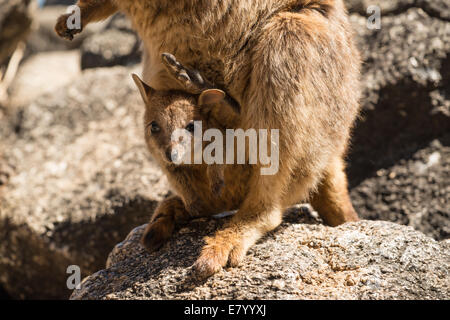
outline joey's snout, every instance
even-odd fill
[[[186,151],[182,144],[172,144],[166,148],[164,152],[165,159],[170,163],[173,163],[179,165],[179,164],[183,164],[185,159],[184,158],[186,154]]]
[[[170,163],[177,165],[183,165],[192,163],[192,152],[193,146],[192,135],[185,129],[177,129],[172,133],[171,137],[171,141],[165,145],[165,148],[161,148],[162,153],[164,160]]]
[[[172,148],[172,146],[170,146],[166,149],[165,154],[165,156],[167,160],[167,161],[171,162],[175,162],[179,161],[179,154],[176,148]]]

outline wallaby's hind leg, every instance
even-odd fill
[[[76,5],[80,8],[81,18],[81,29],[69,29],[67,21],[73,14],[73,13],[64,14],[59,17],[55,26],[55,31],[60,37],[72,40],[75,34],[80,33],[89,23],[103,20],[107,18],[113,14],[118,10],[112,0],[79,0]]]
[[[172,196],[160,203],[156,209],[145,231],[141,241],[144,246],[151,252],[158,250],[171,236],[177,223],[189,221],[190,216],[186,209],[184,204],[180,198],[176,196]]]
[[[344,169],[343,159],[339,158],[335,158],[330,164],[326,171],[323,179],[320,184],[316,193],[312,196],[311,201],[312,206],[319,214],[326,224],[333,226],[337,226],[347,222],[357,221],[359,220],[358,216],[353,207],[348,193],[347,178]]]

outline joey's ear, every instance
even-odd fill
[[[132,77],[137,86],[144,101],[147,106],[149,99],[149,98],[153,93],[155,90],[149,86],[144,82],[135,74],[133,72]]]
[[[226,95],[227,94],[223,91],[218,89],[207,89],[202,92],[199,97],[199,104],[200,106],[204,105],[215,104],[220,102],[225,99]]]

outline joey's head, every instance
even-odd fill
[[[218,89],[207,90],[199,95],[190,94],[179,91],[161,91],[153,89],[141,80],[137,75],[133,74],[132,76],[140,92],[145,104],[145,113],[144,117],[145,135],[146,142],[148,147],[154,155],[167,164],[175,164],[179,165],[193,163],[194,155],[194,134],[199,134],[199,139],[195,141],[201,142],[203,133],[199,123],[205,129],[204,115],[201,111],[202,107],[205,103],[214,103],[224,98],[224,93]],[[196,148],[197,151],[202,148]]]

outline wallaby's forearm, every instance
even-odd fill
[[[114,14],[118,10],[114,3],[110,0],[79,0],[77,4],[81,10],[81,14],[82,26],[84,27],[90,23],[100,21],[105,19],[109,17]]]
[[[81,28],[77,29],[70,29],[66,21],[75,13],[68,13],[63,15],[59,17],[55,26],[55,30],[58,35],[62,37],[67,39],[72,40],[74,35],[81,32],[89,23],[103,20],[107,18],[117,12],[117,8],[113,1],[109,0],[79,0],[76,5],[80,8],[81,22]]]

